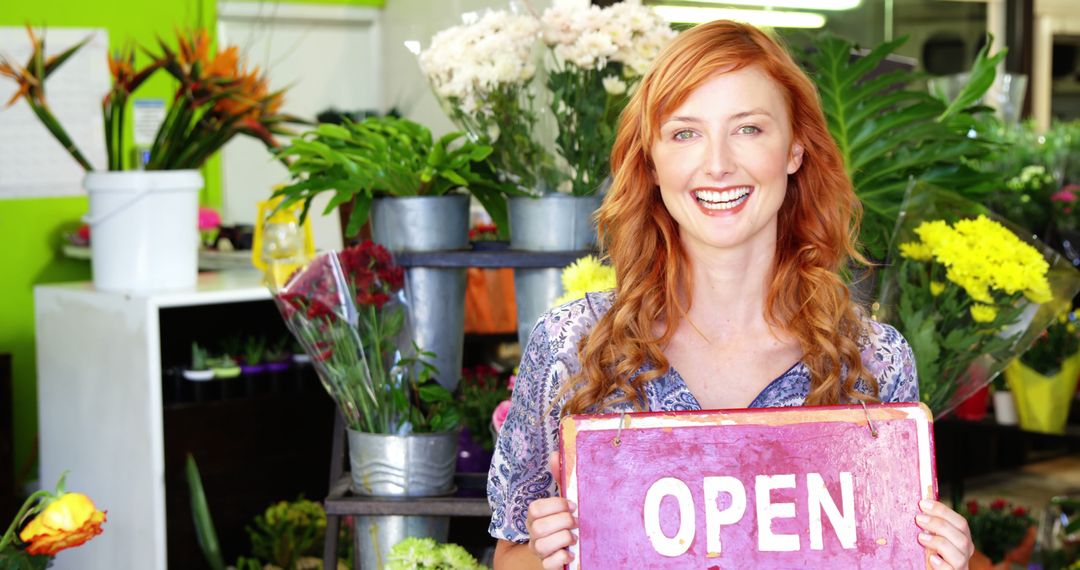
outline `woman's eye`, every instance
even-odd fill
[[[688,140],[694,136],[693,131],[689,130],[681,130],[674,133],[673,138],[680,141],[684,140]]]
[[[762,131],[758,127],[751,125],[740,126],[737,132],[740,134],[745,134],[747,135],[756,134]]]

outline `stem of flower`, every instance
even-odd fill
[[[13,521],[3,536],[0,540],[0,553],[2,553],[9,543],[13,540],[16,531],[21,522],[29,510],[34,507],[38,499],[49,496],[50,492],[42,490],[36,492],[29,496],[23,504]]]

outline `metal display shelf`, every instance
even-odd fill
[[[497,250],[476,250],[421,252],[394,252],[395,262],[402,266],[408,267],[461,268],[475,267],[480,268],[541,268],[564,267],[584,256],[594,252],[582,251],[536,252],[506,249]]]
[[[325,508],[328,515],[383,515],[491,517],[491,511],[485,496],[477,497],[449,496],[398,498],[360,496],[352,494],[350,489],[351,477],[346,473],[330,490],[329,495],[325,501]],[[459,474],[454,478],[458,489],[465,489],[485,486],[486,474]]]

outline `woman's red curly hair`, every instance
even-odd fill
[[[692,299],[689,263],[680,240],[678,226],[664,206],[654,180],[651,153],[662,120],[682,104],[694,90],[715,75],[755,65],[766,73],[781,89],[791,114],[793,140],[805,148],[800,170],[789,177],[787,194],[778,214],[777,250],[765,306],[767,323],[797,339],[812,380],[806,405],[877,400],[877,382],[862,366],[860,343],[865,334],[863,322],[840,274],[850,260],[866,263],[853,244],[862,208],[846,175],[842,156],[828,130],[815,87],[783,46],[752,26],[729,21],[714,21],[683,32],[662,52],[638,86],[621,117],[611,156],[612,185],[596,216],[602,245],[618,277],[613,305],[578,346],[581,369],[565,386],[568,397],[562,413],[600,412],[608,400],[632,402],[642,408],[644,384],[665,374],[670,366],[662,351],[689,308],[678,299]],[[860,378],[870,393],[865,395],[855,388]],[[659,337],[654,333],[658,323],[664,327]],[[637,375],[646,363],[653,366]]]

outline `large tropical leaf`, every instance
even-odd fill
[[[842,153],[847,173],[865,209],[860,241],[872,259],[884,259],[903,196],[911,178],[929,181],[975,199],[993,189],[998,179],[997,174],[974,169],[971,162],[991,152],[990,142],[968,137],[976,113],[984,112],[986,108],[974,106],[993,82],[995,67],[1005,53],[988,58],[986,48],[980,52],[974,64],[969,82],[953,102],[944,102],[910,86],[922,76],[912,71],[898,70],[875,74],[878,65],[903,44],[906,38],[883,43],[853,61],[856,45],[832,35],[822,37],[804,57],[810,74],[817,86],[829,129]]]

